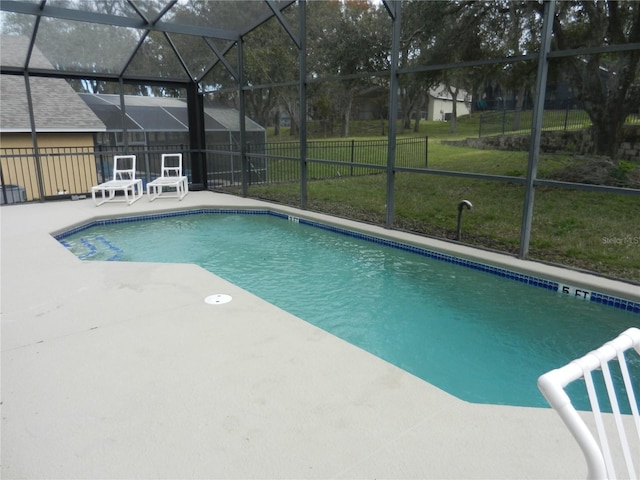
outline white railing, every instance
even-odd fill
[[[587,462],[589,479],[617,479],[616,466],[620,470],[626,468],[627,473],[622,478],[638,479],[637,473],[640,469],[640,417],[633,384],[639,381],[630,374],[625,355],[626,350],[640,354],[640,328],[630,328],[601,347],[562,367],[551,371],[541,376],[538,381],[539,388],[549,403],[558,413],[580,446]],[[593,415],[593,423],[590,429],[585,420],[590,420],[588,414],[577,412],[565,390],[566,385],[580,379],[584,379]],[[592,375],[593,371],[601,371],[606,389],[608,402],[612,413],[603,413]],[[623,383],[616,391],[609,363],[618,363]],[[624,409],[628,406],[630,414],[621,413],[621,401]]]

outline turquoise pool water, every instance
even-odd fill
[[[640,316],[635,313],[579,299],[476,270],[270,215],[196,214],[91,227],[59,238],[74,254],[83,259],[152,262],[194,263],[305,320],[396,365],[460,398],[471,402],[531,406],[548,406],[536,386],[538,376],[592,350],[631,326],[637,326]],[[640,361],[634,356],[629,358],[630,367],[640,376]],[[573,393],[580,395],[579,384]]]

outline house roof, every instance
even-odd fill
[[[71,86],[63,79],[33,77],[29,79],[34,116],[37,132],[88,132],[105,131],[105,126],[93,112],[78,96]],[[26,83],[24,77],[13,75],[1,75],[0,80],[0,132],[31,132],[31,127],[27,100]],[[2,35],[0,39],[0,54],[3,63],[14,63],[24,55],[23,51],[28,47],[29,41],[26,37]],[[53,68],[41,52],[34,48],[31,61],[44,68]]]
[[[434,98],[442,100],[452,101],[453,98],[451,94],[448,90],[445,85],[441,84],[437,87],[429,89],[429,95]],[[463,102],[467,100],[469,96],[468,91],[460,89],[457,93],[457,102]]]
[[[29,81],[37,132],[74,132],[122,131],[122,118],[119,95],[101,95],[78,93],[63,79],[30,77]],[[128,130],[165,131],[188,131],[187,105],[185,99],[160,97],[125,96],[126,126]],[[19,75],[0,75],[0,132],[31,132],[25,78]],[[205,107],[205,131],[240,131],[238,110],[207,103]],[[1,35],[0,40],[0,52],[3,64],[18,65],[25,56],[29,45],[27,37]],[[35,47],[32,53],[30,65],[39,68],[52,68],[50,61]],[[265,131],[262,127],[250,119],[245,118],[246,131]]]
[[[163,131],[188,131],[188,110],[186,100],[181,98],[134,96],[126,95],[125,100],[126,126],[128,130]],[[122,114],[120,106],[120,96],[115,94],[95,94],[83,93],[78,95],[104,123],[108,131],[122,131]],[[239,113],[236,109],[228,108],[213,104],[205,104],[205,131],[240,131]],[[263,127],[245,116],[245,127],[247,131],[264,131]]]

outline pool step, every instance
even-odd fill
[[[102,236],[98,236],[90,241],[86,238],[81,238],[80,243],[85,247],[81,250],[78,245],[72,245],[65,241],[60,242],[82,260],[90,259],[97,256],[103,257],[107,256],[106,261],[117,261],[122,259],[124,253],[121,249],[114,245],[108,240]]]

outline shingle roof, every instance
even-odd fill
[[[164,97],[135,96],[125,95],[125,109],[127,117],[127,128],[131,130],[162,131],[188,131],[188,123],[187,104],[185,99]],[[122,122],[120,106],[120,96],[115,94],[95,94],[83,93],[78,95],[102,120],[109,131],[122,131]],[[209,103],[206,103],[204,107],[206,131],[240,131],[240,119],[238,110]],[[249,118],[245,116],[245,127],[247,131],[264,131],[264,128]]]
[[[105,131],[105,126],[64,79],[30,77],[30,86],[37,132],[86,132]],[[27,101],[25,81],[24,76],[2,75],[0,79],[0,132],[31,132]],[[24,52],[28,47],[28,37],[3,35],[0,41],[0,54],[2,58],[2,64],[16,64],[16,59],[24,56]],[[47,60],[35,47],[32,56],[31,66],[51,68],[51,64]]]

